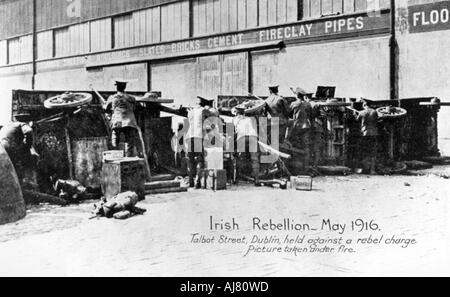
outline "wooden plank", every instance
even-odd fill
[[[321,14],[324,15],[330,15],[332,13],[333,9],[333,5],[332,0],[322,0]],[[365,1],[367,0],[363,0]]]
[[[103,39],[102,50],[108,50],[112,48],[112,19],[110,18],[106,18],[108,19],[104,19],[101,24],[102,28]]]
[[[97,37],[98,35],[98,21],[92,21],[94,22],[90,22],[90,40],[91,52],[95,52],[98,51],[99,47],[99,41]]]
[[[267,26],[268,24],[268,1],[270,0],[259,0],[259,26]]]
[[[355,0],[355,11],[358,12],[366,11],[367,9],[367,0]]]
[[[355,11],[355,0],[344,0],[344,13],[351,13]]]
[[[229,31],[236,31],[238,28],[238,12],[237,1],[239,0],[229,0],[229,12],[228,10],[229,18]]]
[[[173,37],[175,39],[181,39],[182,35],[182,9],[181,2],[173,4],[173,30],[174,34]]]
[[[134,44],[136,45],[140,45],[142,44],[141,37],[142,31],[141,24],[140,19],[141,21],[141,16],[142,12],[140,11],[136,11],[138,12],[133,12],[133,25],[134,31],[133,29],[134,40]]]
[[[268,0],[268,11],[267,9],[268,17],[268,25],[273,25],[277,23],[277,1],[275,0]]]
[[[154,190],[146,190],[145,193],[146,195],[150,195],[165,194],[172,193],[187,192],[188,190],[188,188],[181,187],[177,187],[175,188],[160,189]]]
[[[179,181],[170,180],[168,181],[155,181],[149,182],[145,184],[145,189],[148,190],[162,189],[167,188],[177,188],[181,186],[181,182]]]
[[[311,0],[311,17],[313,18],[320,17],[321,15],[321,0]]]
[[[229,31],[229,13],[228,15],[229,7],[229,0],[220,0],[220,16],[221,28],[220,32],[225,32]]]
[[[129,14],[126,19],[126,21],[128,32],[127,30],[128,41],[127,46],[134,46],[135,44],[134,33],[135,29],[134,28],[133,15],[131,14]]]
[[[80,25],[74,25],[69,27],[69,35],[70,41],[72,46],[70,48],[68,52],[68,54],[72,55],[81,53],[80,52]]]
[[[287,0],[287,8],[286,21],[289,22],[294,22],[298,20],[298,0]]]
[[[132,28],[132,17],[129,15],[127,15],[123,17],[124,33],[124,47],[128,47],[133,45],[134,36]]]
[[[83,33],[82,37],[83,41],[83,52],[85,53],[89,53],[90,51],[90,44],[89,39],[90,41],[90,36],[89,23],[85,23],[84,25],[83,23]]]
[[[206,27],[207,29],[206,22],[206,1],[208,0],[199,0],[198,5],[198,35],[203,35],[207,33]]]
[[[237,3],[237,13],[238,17],[237,18],[238,22],[237,26],[239,30],[242,30],[246,28],[247,26],[246,17],[247,19],[247,14],[246,7],[247,5],[246,0],[239,0]]]
[[[153,28],[152,30],[153,22],[153,16],[152,9],[149,9],[145,10],[145,20],[146,24],[145,29],[146,34],[145,35],[145,43],[147,44],[151,44],[153,41],[152,32],[153,34]]]
[[[113,23],[114,41],[113,47],[115,48],[119,48],[121,44],[121,35],[122,37],[121,30],[121,22],[120,18],[113,18],[112,23]]]
[[[193,31],[193,35],[196,36],[198,35],[199,27],[199,0],[192,0],[192,21]]]
[[[206,0],[205,3],[206,14],[205,15],[206,23],[205,32],[206,34],[210,34],[214,33],[214,0]]]
[[[168,6],[162,6],[161,9],[161,41],[167,41],[169,38],[170,34],[168,28]]]
[[[175,7],[177,4],[178,3],[175,3],[167,5],[167,16],[168,32],[169,32],[168,36],[168,40],[174,40],[175,38],[175,22],[177,21],[174,16],[175,16]]]
[[[333,4],[332,10],[334,14],[339,13],[343,13],[343,1],[341,0],[332,0]]]
[[[277,24],[281,24],[286,23],[287,18],[287,14],[286,7],[287,9],[287,4],[286,0],[277,0]]]
[[[161,34],[160,29],[161,31],[160,14],[160,7],[154,7],[152,11],[153,16],[152,17],[153,24],[152,27],[152,33],[153,43],[156,43],[161,41]]]
[[[0,65],[2,66],[7,64],[7,41],[5,40],[1,40],[0,43]]]
[[[306,19],[311,18],[311,4],[310,6],[311,0],[303,0],[302,5],[302,15],[303,19]]]
[[[139,39],[138,42],[140,45],[147,44],[147,34],[148,30],[147,25],[147,18],[146,20],[147,14],[147,10],[143,10],[139,12],[139,26],[138,26],[140,31],[139,35]]]
[[[257,27],[258,23],[258,0],[247,0],[246,11],[246,18],[247,28],[253,28]]]
[[[189,38],[190,30],[190,18],[189,5],[190,7],[189,1],[183,1],[181,4],[181,38]]]
[[[221,5],[220,0],[213,0],[213,9],[214,23],[214,27],[213,31],[214,33],[218,33],[221,32]]]

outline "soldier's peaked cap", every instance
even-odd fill
[[[299,87],[297,87],[295,91],[297,94],[306,95],[311,94],[307,92],[303,89]]]

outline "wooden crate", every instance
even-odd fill
[[[128,191],[132,191],[137,193],[140,199],[145,199],[145,183],[146,177],[145,164],[143,159],[133,158],[124,158],[124,159],[106,163],[103,164],[102,169],[102,190],[106,199],[110,199],[120,193]]]

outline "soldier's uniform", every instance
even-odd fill
[[[111,134],[112,146],[117,150],[122,136],[127,144],[126,156],[130,157],[134,156],[134,152],[137,136],[137,123],[134,112],[136,107],[136,102],[135,98],[123,92],[119,92],[109,97],[107,101],[105,109],[112,111],[111,122],[112,136]]]
[[[302,171],[310,167],[310,162],[311,156],[310,152],[311,138],[311,130],[312,126],[311,122],[312,114],[312,107],[310,103],[302,100],[297,100],[291,104],[292,116],[292,126],[289,130],[293,131],[289,133],[289,140],[293,147],[299,149],[303,150],[304,154],[303,155],[295,151],[292,153],[293,157],[294,166],[295,171],[299,170]]]
[[[260,159],[260,155],[258,141],[258,130],[257,119],[253,117],[248,117],[242,114],[236,116],[233,120],[233,125],[234,123],[237,139],[237,150],[239,158],[241,162],[239,162],[239,173],[243,172],[242,171],[242,166],[245,162],[244,158],[250,156],[252,172],[252,175],[255,180],[255,184],[259,186]]]
[[[325,146],[325,131],[324,122],[322,118],[321,119],[321,114],[320,105],[315,103],[311,103],[312,108],[311,111],[311,118],[312,130],[311,128],[312,135],[311,140],[312,144],[313,166],[317,167],[322,159],[323,155],[323,151]]]
[[[188,161],[188,166],[189,182],[191,187],[194,186],[194,180],[196,188],[200,188],[200,175],[201,171],[204,167],[204,138],[206,134],[205,127],[205,121],[212,116],[216,116],[219,114],[212,108],[199,105],[188,112],[188,118],[189,128],[186,136],[185,137],[185,143],[187,151]],[[212,101],[201,99],[201,101],[207,104]]]
[[[271,119],[272,118],[279,118],[279,124],[278,128],[279,132],[279,144],[284,143],[286,136],[287,124],[288,126],[290,112],[288,103],[284,98],[280,96],[275,94],[271,94],[266,100],[267,111]],[[271,87],[271,89],[278,87],[276,86]]]
[[[367,106],[367,108],[358,114],[358,120],[361,120],[361,125],[362,139],[361,150],[363,154],[364,162],[366,159],[370,159],[370,167],[369,169],[371,174],[375,174],[376,169],[377,149],[378,140],[377,142],[378,132],[378,115],[377,111]]]
[[[15,122],[3,127],[0,131],[0,144],[4,147],[10,158],[15,168],[20,180],[21,180],[24,175],[24,170],[33,168],[37,164],[38,156],[33,147],[33,129],[27,124],[19,122]]]

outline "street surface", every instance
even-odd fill
[[[45,206],[35,207],[29,210],[26,218],[18,223],[0,226],[0,276],[255,276],[351,276],[450,275],[450,226],[449,215],[450,167],[440,167],[421,172],[422,176],[369,177],[364,175],[343,177],[322,177],[314,179],[314,190],[310,192],[264,188],[254,188],[250,185],[241,185],[222,192],[214,192],[206,190],[193,190],[188,193],[148,196],[147,200],[137,205],[148,210],[147,214],[122,221],[102,218],[89,220],[92,202],[64,208]],[[354,245],[355,252],[290,254],[286,253],[251,253],[245,256],[253,236],[278,236],[282,242],[287,234],[294,238],[298,235],[325,239],[342,237],[355,239],[372,235],[372,239],[379,236],[414,239],[417,243],[404,248],[398,245],[380,244]],[[255,216],[268,223],[270,219],[279,223],[288,218],[300,224],[306,223],[319,230],[305,231],[271,231],[253,230],[252,220]],[[235,219],[239,224],[239,230],[210,231],[210,215],[215,221]],[[358,219],[368,222],[374,221],[380,230],[361,232],[350,231],[351,222]],[[346,226],[345,232],[320,230],[321,224],[326,219]],[[214,244],[191,243],[193,232],[217,238]],[[217,239],[221,235],[234,238],[246,236],[247,244],[232,243],[218,244]]]

